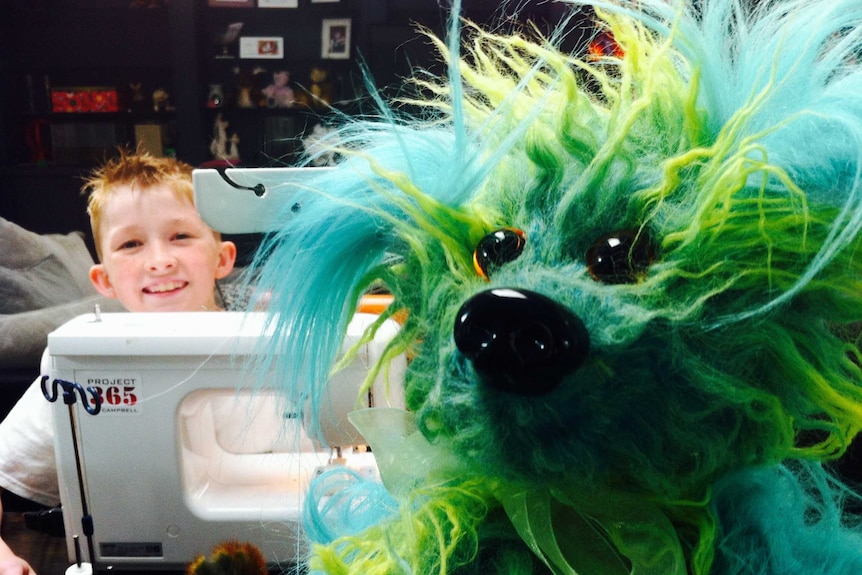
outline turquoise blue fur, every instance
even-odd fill
[[[716,508],[724,530],[716,572],[751,575],[787,573],[822,573],[851,575],[862,570],[862,533],[859,529],[860,517],[847,515],[844,510],[848,504],[854,505],[857,512],[861,511],[859,494],[853,492],[820,469],[809,464],[796,464],[792,469],[782,466],[778,467],[747,469],[730,475],[717,482],[714,494]]]
[[[601,22],[616,34],[626,55],[597,63],[567,58],[549,42],[530,45],[460,27],[456,3],[449,38],[440,47],[450,64],[446,78],[420,77],[419,115],[403,116],[397,103],[382,102],[377,118],[345,118],[328,140],[345,160],[307,183],[297,215],[285,207],[284,226],[262,249],[256,272],[277,333],[261,367],[276,369],[290,403],[302,405],[313,425],[347,324],[365,290],[384,285],[396,298],[388,313],[403,312],[404,326],[390,351],[411,356],[405,387],[409,415],[373,411],[367,437],[380,461],[384,487],[336,470],[313,485],[306,510],[312,572],[370,574],[574,573],[578,575],[849,575],[862,572],[859,495],[829,470],[862,427],[862,386],[858,323],[862,314],[862,68],[862,5],[856,0],[764,0],[755,9],[734,0],[703,0],[697,9],[679,1],[595,2]],[[589,334],[590,351],[582,366],[546,395],[528,398],[489,388],[454,342],[452,330],[460,306],[475,295],[494,288],[524,289],[547,296],[580,318]],[[603,234],[632,229],[654,241],[655,258],[637,280],[616,286],[594,280],[584,254]],[[524,253],[483,280],[473,269],[471,257],[482,236],[505,226],[524,230]],[[375,443],[395,431],[406,420],[396,452]]]

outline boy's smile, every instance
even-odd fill
[[[144,293],[155,294],[171,292],[181,289],[189,284],[186,282],[169,282],[171,283],[158,285],[150,287],[144,287]]]

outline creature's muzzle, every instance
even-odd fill
[[[478,293],[463,304],[458,313],[454,327],[454,340],[459,351],[470,360],[482,382],[500,390],[527,396],[541,395],[555,389],[566,376],[572,374],[582,365],[589,351],[589,334],[581,319],[566,308],[548,297],[531,291],[506,288],[497,288]]]

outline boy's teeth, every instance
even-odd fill
[[[171,282],[171,283],[159,285],[154,287],[150,289],[151,292],[156,293],[161,293],[177,289],[183,285],[179,282]]]

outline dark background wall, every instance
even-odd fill
[[[249,1],[250,7],[224,7],[237,0],[0,0],[0,216],[41,233],[88,229],[80,191],[81,177],[122,144],[134,145],[136,125],[159,126],[166,151],[195,166],[214,159],[209,150],[216,115],[221,112],[239,138],[241,166],[288,165],[294,160],[299,138],[316,123],[327,120],[327,110],[238,109],[231,103],[240,74],[262,71],[258,78],[269,78],[274,70],[289,69],[294,89],[309,84],[310,70],[317,65],[327,71],[336,108],[350,114],[368,109],[361,61],[382,91],[395,94],[413,67],[439,68],[435,51],[416,29],[417,24],[443,35],[449,14],[438,0],[345,0],[322,2],[299,0],[297,8],[267,9],[256,7],[257,0]],[[107,87],[118,91],[120,111],[107,114],[60,114],[51,112],[49,90],[61,87]],[[219,59],[218,35],[234,22],[243,22],[241,35],[284,37],[284,58],[280,60]],[[321,27],[324,19],[350,19],[352,36],[349,60],[321,59]],[[463,0],[464,17],[502,29],[513,26],[512,11],[491,0]],[[545,30],[555,25],[568,12],[562,4],[540,0],[518,1],[520,20],[533,19]],[[166,89],[174,111],[155,113],[149,107],[153,90]],[[221,84],[227,97],[224,109],[206,107],[210,84]],[[132,104],[135,83],[145,97],[144,108]],[[574,28],[573,38],[581,38],[580,20]]]

